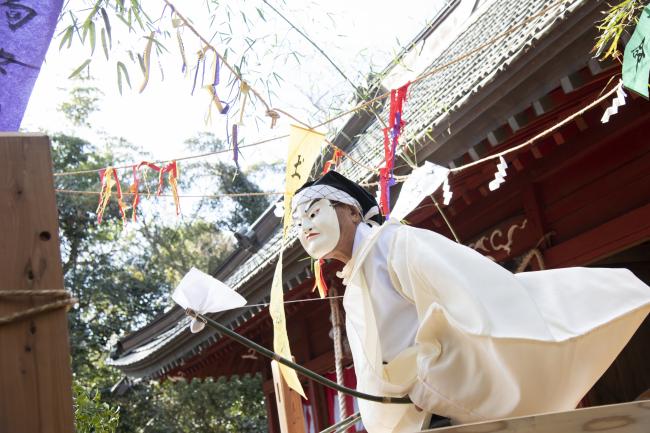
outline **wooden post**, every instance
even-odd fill
[[[273,375],[280,427],[281,433],[305,433],[305,424],[301,399],[300,395],[289,387],[280,373],[278,361],[271,361],[271,367]]]
[[[59,245],[57,212],[53,181],[49,138],[45,135],[0,133],[0,291],[38,291],[63,289],[63,281]],[[0,325],[0,432],[23,433],[74,432],[72,403],[71,374],[66,308],[62,307],[32,317]],[[0,319],[32,308],[42,306],[56,300],[49,296],[13,296],[0,298]]]

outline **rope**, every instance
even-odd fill
[[[616,86],[585,107],[544,131],[538,134],[525,142],[514,147],[492,155],[483,158],[456,168],[450,169],[450,172],[458,172],[490,160],[497,159],[502,156],[515,152],[529,145],[551,133],[563,126],[569,123],[586,112],[602,103],[617,91],[618,86]]]
[[[17,322],[51,311],[66,307],[70,307],[78,302],[76,298],[72,297],[69,292],[62,290],[45,290],[41,291],[31,290],[11,290],[7,291],[0,291],[0,297],[44,296],[65,296],[65,299],[60,300],[45,304],[41,306],[31,308],[0,317],[0,326]]]
[[[215,199],[231,197],[252,197],[276,195],[283,195],[283,192],[252,192],[248,193],[228,193],[212,195],[178,195],[179,198],[215,198]],[[68,194],[93,195],[98,195],[102,192],[96,191],[70,190],[62,189],[55,189],[55,192],[59,193]],[[173,197],[173,194],[151,194],[151,196],[166,197]],[[122,196],[132,196],[136,193],[126,192],[122,192]],[[117,195],[117,192],[113,191],[112,190],[111,195]],[[144,192],[140,192],[139,195],[148,195]]]
[[[530,263],[533,257],[537,258],[540,267],[540,271],[545,269],[545,263],[542,254],[538,248],[533,248],[523,257],[521,262],[517,268],[514,273],[518,273],[523,272]]]
[[[342,362],[342,343],[341,320],[339,305],[337,299],[330,298],[331,314],[331,318],[334,344],[335,368],[337,381],[341,386],[345,386]],[[346,396],[340,391],[338,391],[338,402],[341,420],[347,418]],[[329,289],[336,295],[336,289],[333,287]]]
[[[360,413],[356,411],[356,413],[331,426],[320,432],[321,433],[337,433],[345,430],[340,429],[346,429],[361,419]]]

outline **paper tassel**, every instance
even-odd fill
[[[179,29],[177,29],[177,39],[181,56],[182,62],[182,72],[184,75],[187,70],[187,60],[181,34]]]
[[[235,123],[232,128],[232,136],[233,154],[233,158],[236,166],[239,171],[240,167],[238,161],[239,155],[238,134],[238,125]]]
[[[157,172],[158,172],[158,185],[156,195],[161,195],[164,183],[164,175],[167,174],[167,178],[172,194],[175,205],[177,215],[180,215],[180,202],[178,192],[178,183],[179,169],[176,161],[173,161],[162,167],[160,167],[155,164],[146,161],[142,161],[134,170],[138,172],[141,167],[145,166]]]
[[[248,95],[250,90],[250,86],[244,81],[242,81],[240,86],[240,90],[242,95],[242,101],[241,105],[240,114],[239,124],[243,126],[243,121],[245,105],[247,101]]]
[[[321,174],[323,175],[327,173],[332,170],[335,170],[337,166],[338,166],[343,155],[343,153],[340,149],[336,149],[331,159],[324,164],[324,166],[323,170]]]
[[[133,172],[133,176],[134,180],[131,186],[130,191],[133,195],[132,208],[132,221],[135,222],[137,221],[137,207],[139,203],[139,183],[137,173],[138,175],[138,170],[135,164],[132,168]]]
[[[328,292],[328,288],[325,280],[322,268],[324,264],[324,259],[319,259],[314,261],[314,274],[315,284],[312,290],[318,289],[319,294],[321,298],[327,297]]]
[[[276,217],[281,218],[284,216],[284,203],[283,201],[279,201],[275,203],[274,214]]]
[[[144,70],[144,75],[143,82],[139,90],[139,93],[142,93],[145,89],[149,81],[150,69],[151,52],[155,33],[156,32],[152,31],[149,36],[147,44],[146,44],[143,56]]]
[[[191,91],[191,95],[193,95],[195,90],[198,77],[198,73],[202,62],[203,60],[203,51],[199,51],[198,54],[197,62],[194,76],[192,89]]]
[[[499,188],[501,184],[505,182],[505,178],[507,175],[506,170],[508,166],[504,158],[501,155],[499,158],[499,162],[497,165],[497,171],[495,174],[495,179],[491,181],[488,185],[490,191],[494,191]]]
[[[443,204],[445,205],[449,205],[451,201],[453,194],[450,189],[449,183],[448,181],[448,177],[446,177],[443,183]]]
[[[126,223],[126,217],[120,183],[116,169],[112,167],[108,167],[99,171],[101,186],[98,208],[96,209],[98,223],[102,223],[103,216],[112,194],[112,190],[113,186],[116,186],[116,190],[118,202],[118,206],[123,223]]]
[[[626,104],[626,94],[623,88],[622,81],[618,86],[615,96],[612,101],[612,105],[606,109],[601,119],[601,123],[608,123],[611,116],[618,113],[618,108]]]

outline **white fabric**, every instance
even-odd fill
[[[477,252],[430,231],[404,226],[392,219],[370,236],[357,250],[344,270],[346,325],[360,392],[395,396],[407,395],[426,411],[449,417],[459,423],[572,409],[614,360],[650,310],[650,288],[626,270],[572,268],[527,273],[514,275]],[[386,365],[382,365],[380,336],[370,288],[362,270],[378,238],[392,245],[387,260],[390,278],[396,289],[415,303],[420,324],[414,345],[406,349]],[[426,412],[416,412],[413,405],[388,405],[360,400],[360,409],[368,433],[411,432],[420,429]]]
[[[360,204],[357,200],[347,193],[331,186],[327,185],[314,185],[303,189],[296,193],[292,200],[292,213],[295,214],[299,205],[307,203],[316,200],[323,199],[327,199],[331,201],[336,201],[356,207],[361,214],[362,209]]]
[[[193,267],[183,278],[172,294],[172,299],[184,309],[189,308],[200,314],[222,311],[243,306],[248,301],[232,289],[220,281],[202,272]],[[190,324],[190,328],[191,332],[195,333],[200,331],[204,328],[205,324],[195,319]]]
[[[400,220],[404,219],[427,197],[434,193],[443,183],[447,178],[449,174],[449,169],[426,161],[423,165],[413,170],[401,188],[397,201],[391,212],[391,217]]]
[[[397,356],[401,351],[414,344],[416,334],[418,329],[418,322],[417,311],[414,304],[401,295],[394,287],[390,279],[387,267],[390,245],[389,241],[392,237],[392,232],[400,226],[392,225],[386,228],[386,233],[378,239],[374,247],[369,251],[367,259],[363,262],[362,269],[371,294],[372,305],[375,312],[383,362],[388,362]],[[364,224],[358,224],[353,246],[353,255],[364,242],[371,236],[373,229]],[[399,320],[394,319],[399,316]]]

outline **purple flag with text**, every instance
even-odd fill
[[[53,34],[62,5],[63,0],[0,0],[0,131],[15,131],[19,129],[28,101]]]

